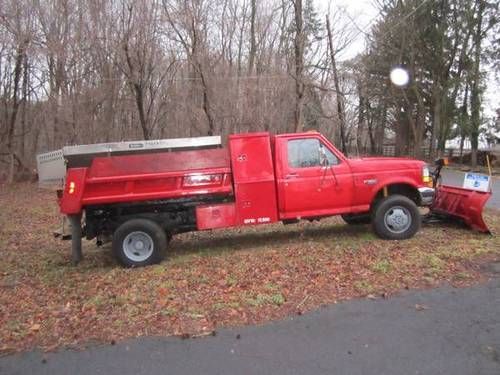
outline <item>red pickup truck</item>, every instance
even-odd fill
[[[371,223],[376,234],[385,239],[406,239],[413,236],[420,228],[421,218],[418,206],[431,205],[435,191],[429,169],[423,161],[400,158],[347,158],[322,135],[316,132],[274,135],[259,133],[230,135],[226,149],[219,146],[185,148],[180,151],[115,154],[87,154],[86,161],[72,159],[70,154],[63,191],[59,191],[59,204],[62,213],[68,216],[72,227],[73,259],[77,263],[81,257],[81,235],[89,239],[97,238],[98,244],[111,237],[113,252],[124,266],[141,266],[156,263],[162,259],[169,240],[173,234],[189,231],[273,223],[279,221],[288,224],[302,219],[313,220],[340,214],[348,224]]]

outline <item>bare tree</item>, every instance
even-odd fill
[[[0,152],[0,179],[21,177],[34,166],[34,154],[69,144],[103,142],[126,139],[171,137],[258,131],[282,132],[316,129],[333,138],[345,152],[354,146],[360,152],[381,153],[383,144],[396,142],[397,152],[423,157],[423,146],[431,144],[441,152],[449,137],[475,138],[483,127],[481,100],[485,57],[495,57],[494,45],[497,4],[491,0],[438,0],[435,5],[415,0],[379,0],[380,14],[372,28],[353,31],[355,21],[338,8],[328,17],[318,16],[312,0],[112,0],[107,2],[91,0],[0,0],[0,135],[3,148]],[[410,84],[403,90],[392,87],[387,74],[394,64],[403,64],[413,74]],[[357,35],[363,32],[368,35],[366,52],[351,60],[342,59],[342,53]],[[479,33],[479,8],[484,10]]]
[[[304,79],[303,75],[304,65],[304,49],[305,39],[303,25],[303,13],[302,0],[294,0],[295,28],[295,39],[294,43],[295,61],[295,90],[296,98],[294,122],[294,127],[296,132],[302,131],[304,126],[303,112],[304,98]]]
[[[347,152],[345,131],[346,127],[345,115],[344,100],[343,94],[340,87],[339,78],[335,57],[335,51],[333,47],[333,39],[330,24],[329,17],[327,14],[326,19],[326,24],[328,36],[328,48],[329,46],[331,64],[337,103],[337,112],[339,123],[341,144],[342,150],[345,154]]]
[[[162,48],[160,44],[160,25],[159,21],[161,8],[156,1],[141,0],[123,3],[121,24],[122,30],[121,42],[124,62],[122,68],[130,88],[133,93],[141,127],[144,139],[150,139],[157,125],[154,114],[157,99],[162,85],[167,84],[165,80],[174,61],[166,63],[160,52]]]

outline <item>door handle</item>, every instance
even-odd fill
[[[292,173],[285,176],[286,179],[290,179],[297,178],[298,176],[298,174],[296,173]]]

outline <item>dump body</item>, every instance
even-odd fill
[[[213,149],[209,150],[183,151],[169,153],[156,153],[95,158],[89,167],[70,168],[67,173],[66,184],[60,204],[62,213],[67,214],[77,214],[86,206],[176,198],[204,194],[229,195],[233,193],[229,155],[226,149]]]

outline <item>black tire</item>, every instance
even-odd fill
[[[173,234],[172,233],[167,231],[168,232],[165,232],[166,237],[167,245],[171,242],[173,238]]]
[[[163,259],[167,245],[167,237],[165,231],[156,223],[150,220],[144,219],[132,219],[120,225],[113,234],[113,239],[112,246],[114,254],[120,263],[127,267],[140,267],[158,263]]]
[[[371,221],[371,215],[368,213],[363,213],[361,214],[345,214],[341,215],[342,218],[347,224],[352,225],[360,225],[369,224]]]
[[[372,221],[372,225],[375,232],[378,236],[384,239],[399,240],[411,238],[420,229],[421,223],[421,216],[417,206],[413,201],[406,197],[401,195],[392,195],[383,199],[375,206]]]

